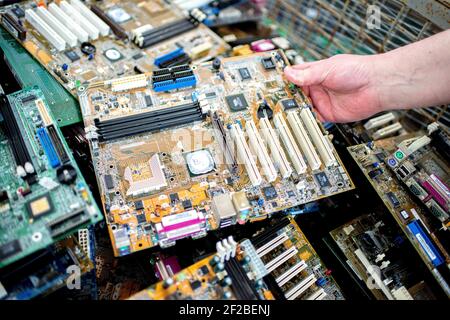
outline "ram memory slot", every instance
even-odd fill
[[[109,120],[102,122],[96,120],[95,122],[98,129],[100,140],[104,141],[149,132],[153,132],[198,121],[203,120],[204,116],[198,102],[197,102],[149,112],[121,118]]]
[[[0,101],[1,111],[3,115],[6,129],[6,133],[11,143],[10,143],[13,153],[17,165],[25,166],[26,163],[32,163],[31,156],[26,142],[23,137],[27,135],[22,133],[18,124],[18,115],[14,111],[10,104],[5,95],[0,95]],[[36,173],[32,173],[27,176],[27,180],[36,175]]]
[[[245,270],[235,257],[225,262],[225,269],[230,277],[232,281],[232,287],[235,294],[238,300],[258,300],[258,295],[256,291],[254,283],[249,279]]]
[[[180,34],[187,32],[196,28],[196,24],[188,20],[183,19],[183,20],[156,28],[150,30],[146,32],[138,39],[137,38],[137,43],[140,48],[146,48],[161,42],[172,38]]]

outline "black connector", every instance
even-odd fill
[[[205,116],[202,111],[198,102],[194,102],[173,107],[144,113],[136,114],[131,116],[108,120],[104,121],[94,120],[99,136],[99,141],[106,141],[144,133],[156,132],[160,130],[195,122],[203,120]]]
[[[259,298],[258,294],[256,290],[254,281],[249,279],[245,270],[236,258],[235,256],[229,260],[225,262],[225,269],[230,277],[232,281],[231,287],[236,296],[238,300],[258,300]]]

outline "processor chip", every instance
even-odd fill
[[[189,172],[192,176],[196,176],[204,174],[211,172],[215,168],[215,164],[213,159],[209,151],[204,149],[185,154],[185,158]]]
[[[226,102],[230,109],[230,110],[235,112],[238,111],[242,111],[247,109],[248,105],[248,103],[245,98],[244,94],[238,94],[234,95],[231,95],[226,97]]]
[[[240,75],[242,80],[252,79],[251,78],[251,76],[248,69],[246,68],[241,68],[239,69],[239,73]]]
[[[39,217],[43,215],[52,211],[52,206],[51,201],[48,195],[45,195],[40,197],[29,202],[27,205],[28,210],[31,215],[35,218]]]

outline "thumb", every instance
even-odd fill
[[[290,67],[286,67],[284,71],[286,76],[288,80],[299,86],[306,86],[317,85],[321,83],[325,79],[326,75],[322,64],[313,64],[305,68],[300,70],[296,68]]]

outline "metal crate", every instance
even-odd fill
[[[353,0],[334,0],[330,1],[320,0],[267,0],[267,18],[279,27],[279,32],[290,40],[294,47],[307,61],[320,59],[341,53],[372,54],[385,52],[427,37],[450,27],[450,2],[446,0],[435,1],[403,0],[375,1]],[[409,110],[404,115],[422,128],[431,122],[438,121],[448,129],[450,125],[450,109],[448,105]],[[371,22],[371,16],[374,12],[371,6],[376,6],[379,10],[381,21],[378,28],[369,28],[367,24]]]

